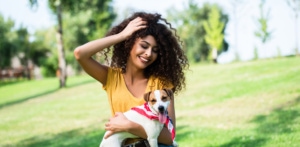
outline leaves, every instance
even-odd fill
[[[260,12],[260,16],[257,20],[258,28],[258,30],[254,32],[254,35],[261,39],[262,44],[263,43],[266,43],[270,38],[271,40],[271,36],[272,34],[270,30],[269,32],[269,25],[268,25],[270,9],[269,8],[267,12],[265,12],[265,0],[261,0],[261,2],[259,6]]]
[[[203,24],[205,30],[207,34],[205,36],[205,41],[210,45],[212,49],[214,49],[220,50],[222,47],[224,36],[222,32],[224,28],[224,22],[220,21],[221,15],[217,7],[215,6],[213,6],[209,14],[209,16],[208,20],[204,21]],[[213,57],[213,59],[216,59],[216,57]],[[214,50],[211,50],[211,51],[212,52]]]
[[[182,39],[184,43],[187,55],[189,59],[189,61],[196,61],[194,62],[204,61],[208,60],[210,48],[208,43],[205,41],[205,37],[207,33],[204,28],[204,22],[209,19],[209,14],[211,11],[213,6],[216,6],[219,11],[220,15],[220,21],[224,23],[224,27],[222,28],[225,28],[225,24],[227,23],[228,19],[227,15],[224,14],[219,6],[210,4],[211,3],[204,3],[202,7],[199,7],[195,1],[191,0],[190,0],[185,8],[181,11],[177,11],[173,9],[172,9],[168,11],[169,15],[169,20],[172,20],[173,22],[177,27],[178,33]],[[221,32],[224,33],[224,29],[222,29]],[[225,45],[221,45],[225,48],[227,46]],[[221,41],[225,44],[227,42],[223,41]]]

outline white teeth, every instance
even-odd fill
[[[142,57],[140,57],[141,60],[145,62],[148,62],[149,60]]]

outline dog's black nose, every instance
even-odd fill
[[[159,106],[158,109],[160,113],[163,113],[165,110],[166,109],[162,106]]]

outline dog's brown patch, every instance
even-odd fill
[[[169,100],[173,98],[173,94],[172,90],[168,89],[162,89],[164,90],[159,90],[160,92],[161,98],[160,96],[161,101],[163,101],[164,102]],[[150,91],[152,92],[149,92],[145,94],[144,93],[144,97],[145,101],[150,102],[151,105],[154,105],[157,101],[156,97],[155,96],[154,91]]]

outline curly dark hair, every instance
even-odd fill
[[[176,93],[184,88],[185,88],[185,82],[184,69],[188,68],[189,64],[187,59],[182,48],[182,43],[179,37],[176,33],[176,29],[164,18],[162,18],[160,14],[156,13],[155,14],[143,12],[136,12],[130,17],[121,22],[120,24],[114,27],[108,32],[106,36],[108,36],[120,33],[129,23],[132,20],[140,16],[144,21],[147,21],[147,27],[143,29],[137,31],[133,33],[130,37],[123,41],[114,45],[113,48],[113,53],[110,67],[121,68],[123,73],[127,72],[126,71],[126,64],[130,54],[130,52],[137,38],[142,38],[151,35],[155,38],[158,48],[158,56],[156,60],[150,65],[146,68],[144,73],[147,78],[153,76],[161,81],[163,85],[173,85],[173,92]],[[107,61],[107,54],[110,52],[111,48],[110,46],[105,52],[105,58]]]

